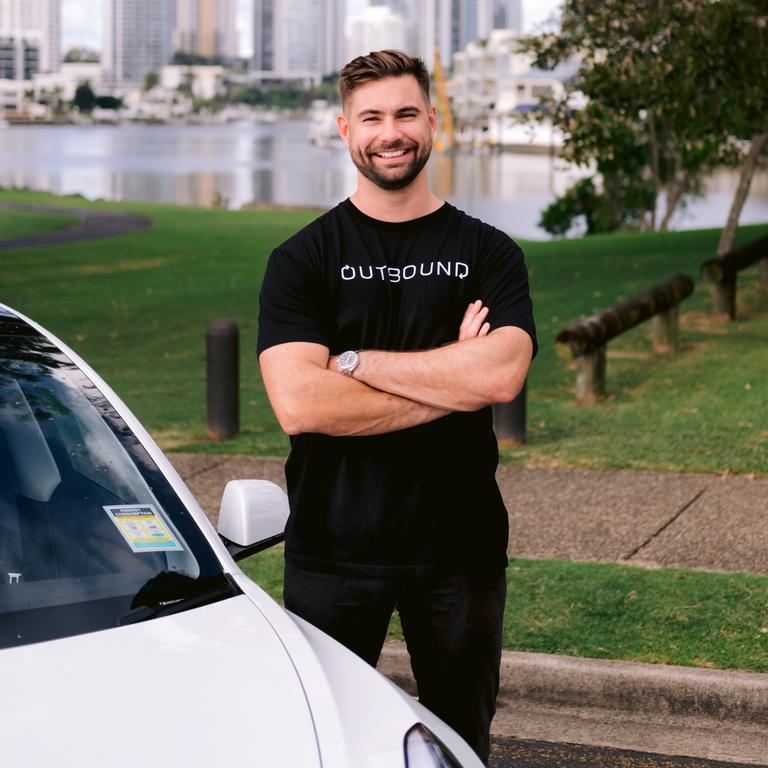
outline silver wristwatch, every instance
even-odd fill
[[[349,350],[342,353],[339,357],[337,361],[339,372],[344,375],[351,376],[358,365],[360,360],[360,353],[357,351]]]

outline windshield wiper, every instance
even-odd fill
[[[130,610],[116,621],[118,626],[136,623],[162,616],[170,615],[219,601],[243,593],[230,574],[226,573],[203,579],[196,579],[173,572],[163,571],[145,583],[132,600]]]

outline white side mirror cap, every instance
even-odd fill
[[[218,531],[221,536],[241,547],[249,547],[266,540],[272,539],[283,534],[289,511],[288,497],[280,487],[270,481],[262,480],[234,480],[227,483],[222,497],[218,525]]]

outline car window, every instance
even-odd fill
[[[232,595],[234,591],[201,531],[150,456],[101,392],[60,350],[34,331],[7,333],[0,325],[0,648],[118,626],[203,602]]]

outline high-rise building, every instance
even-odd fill
[[[522,32],[522,0],[415,0],[418,6],[416,12],[420,23],[418,31],[418,51],[431,68],[436,48],[444,67],[450,67],[453,54],[464,49],[471,42],[481,39],[487,39],[494,29],[512,29],[518,32]]]
[[[417,55],[419,51],[420,4],[418,0],[369,0],[371,7],[383,6],[388,8],[397,16],[403,19],[405,34],[405,38],[401,45],[388,47],[396,47],[411,55]]]
[[[0,79],[28,80],[37,72],[53,72],[58,71],[61,61],[60,41],[61,37],[61,7],[60,0],[0,0]]]
[[[105,81],[121,85],[140,85],[149,71],[156,71],[170,62],[172,55],[172,22],[173,0],[102,0],[102,63]]]
[[[173,40],[173,50],[195,54],[208,58],[233,59],[238,56],[238,42],[236,24],[237,0],[175,0]]]
[[[346,0],[324,0],[323,6],[325,17],[325,22],[323,26],[323,42],[321,47],[322,71],[323,75],[332,75],[337,74],[341,67],[346,63],[345,56],[345,36]]]
[[[363,8],[360,13],[347,20],[347,61],[372,51],[390,48],[404,50],[411,53],[408,37],[409,28],[401,15],[394,13],[391,8],[381,5]]]
[[[344,40],[345,0],[254,0],[254,53],[252,63],[252,70],[262,76],[274,78],[320,80],[322,76],[334,73],[342,66],[345,53]]]
[[[518,33],[523,33],[523,27],[522,0],[495,0],[493,12],[493,29],[511,29]]]

